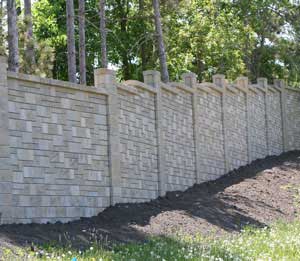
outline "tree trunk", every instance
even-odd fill
[[[85,35],[85,0],[79,0],[79,52],[80,72],[80,83],[82,84],[86,84],[86,54]]]
[[[8,45],[9,49],[8,66],[8,70],[16,72],[20,71],[19,70],[19,60],[18,39],[18,34],[17,21],[16,4],[15,0],[8,0],[7,3],[7,9],[8,29]]]
[[[106,24],[105,5],[105,0],[100,0],[100,13],[99,11],[100,19],[100,25],[101,43],[101,67],[103,68],[107,68],[107,63],[108,65],[107,58],[107,37]]]
[[[68,59],[68,77],[70,82],[72,82],[76,83],[76,52],[75,47],[74,18],[74,5],[73,0],[66,0],[66,4],[67,24],[67,39]]]
[[[126,41],[127,33],[127,25],[129,9],[129,1],[125,0],[121,1],[118,1],[119,8],[120,12],[120,27],[122,34],[122,38],[120,39]],[[123,47],[120,53],[122,62],[123,75],[123,79],[125,80],[129,80],[131,77],[131,70],[130,68],[131,66],[129,58],[127,49],[123,49]],[[125,36],[125,40],[124,38]]]
[[[26,62],[29,64],[26,66],[28,69],[28,73],[33,73],[35,70],[35,56],[34,49],[33,32],[32,19],[31,4],[31,0],[24,0],[24,10],[25,16],[26,22],[25,20],[26,28],[26,43],[25,56]]]
[[[167,64],[167,60],[165,48],[163,39],[163,35],[161,21],[160,9],[159,0],[153,0],[152,2],[153,4],[154,14],[156,33],[158,50],[159,52],[159,56],[161,71],[162,81],[166,83],[169,82],[169,76]]]
[[[3,22],[4,17],[3,2],[3,0],[0,0],[0,55],[5,55],[5,51],[4,38],[4,20]]]
[[[145,71],[147,67],[146,48],[144,40],[143,40],[141,44],[140,55],[141,53],[141,59],[142,71]],[[139,0],[139,11],[140,15],[142,18],[140,22],[141,22],[143,28],[145,27],[144,18],[144,0]]]

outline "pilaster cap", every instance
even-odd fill
[[[217,75],[213,75],[213,83],[218,86],[224,88],[226,87],[226,82],[225,75],[221,74],[215,74]]]
[[[185,84],[186,85],[190,87],[192,87],[196,85],[197,81],[197,75],[195,73],[191,72],[186,72],[188,73],[183,73],[182,76],[182,78]]]
[[[236,83],[238,87],[247,88],[249,84],[249,80],[248,77],[240,76],[242,77],[238,77],[236,80]]]
[[[268,82],[267,78],[266,78],[261,77],[257,78],[257,83],[259,87],[266,88],[268,87]]]
[[[115,76],[116,74],[117,73],[113,70],[105,68],[99,68],[94,70],[94,75],[111,75]]]
[[[282,79],[274,79],[274,86],[280,88],[282,88],[286,87],[286,84],[284,80]]]
[[[161,80],[161,75],[159,71],[153,70],[148,70],[143,72],[144,83],[151,86],[155,88],[159,88],[159,87]]]
[[[94,77],[95,87],[103,87],[105,88],[116,84],[116,72],[113,70],[105,68],[94,69]]]
[[[3,64],[6,64],[6,66],[8,62],[7,61],[7,57],[5,56],[0,56],[0,65],[1,63],[3,67]]]

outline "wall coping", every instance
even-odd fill
[[[167,91],[176,95],[179,95],[179,91],[175,88],[173,88],[173,86],[163,83],[160,83],[160,85],[161,89]]]
[[[8,78],[17,79],[29,82],[42,84],[43,85],[49,85],[57,87],[75,90],[85,92],[100,94],[104,95],[108,95],[108,92],[103,88],[96,88],[92,86],[90,86],[82,85],[65,81],[58,80],[36,76],[18,73],[8,71]]]
[[[172,82],[169,84],[174,87],[189,93],[193,94],[196,91],[193,88],[188,86],[183,83],[179,82]]]
[[[292,91],[299,92],[300,92],[300,88],[290,87],[286,87],[284,88]]]
[[[131,94],[135,95],[139,95],[138,91],[136,90],[137,89],[129,85],[121,83],[118,83],[117,86],[117,88]]]
[[[220,87],[213,83],[209,82],[202,82],[204,83],[199,83],[195,86],[199,89],[206,92],[211,93],[211,91],[217,92],[221,94],[225,91],[224,90],[222,87]]]
[[[123,82],[123,84],[131,86],[145,90],[155,94],[157,93],[157,90],[154,88],[142,82],[135,80],[126,80],[128,81]]]

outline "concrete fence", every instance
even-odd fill
[[[4,58],[0,59],[0,210],[1,223],[15,223],[67,221],[95,215],[107,207],[117,203],[149,201],[163,195],[168,191],[184,190],[196,183],[213,180],[236,168],[268,155],[277,155],[285,151],[300,149],[300,89],[287,88],[283,81],[276,80],[274,86],[268,85],[266,79],[260,78],[255,85],[248,84],[248,78],[240,77],[230,85],[223,75],[215,75],[212,83],[197,83],[196,76],[192,73],[183,74],[183,83],[162,84],[158,71],[144,71],[144,83],[133,80],[117,83],[114,71],[104,69],[95,70],[95,87],[88,87],[60,81],[7,72],[7,64]]]

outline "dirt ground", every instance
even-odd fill
[[[38,245],[55,240],[61,244],[70,244],[74,247],[82,249],[89,245],[91,241],[98,240],[104,243],[109,242],[122,242],[145,241],[149,235],[170,235],[179,232],[193,234],[201,233],[206,235],[215,234],[221,234],[225,232],[238,232],[244,225],[249,224],[260,226],[265,226],[277,220],[291,221],[297,217],[297,212],[300,212],[300,151],[283,154],[278,157],[268,157],[262,160],[258,160],[247,166],[231,172],[218,180],[197,185],[184,192],[176,192],[168,193],[167,196],[148,203],[134,204],[121,204],[107,209],[95,217],[83,219],[65,224],[48,224],[10,225],[0,226],[0,247],[21,246],[28,245],[33,242]]]

